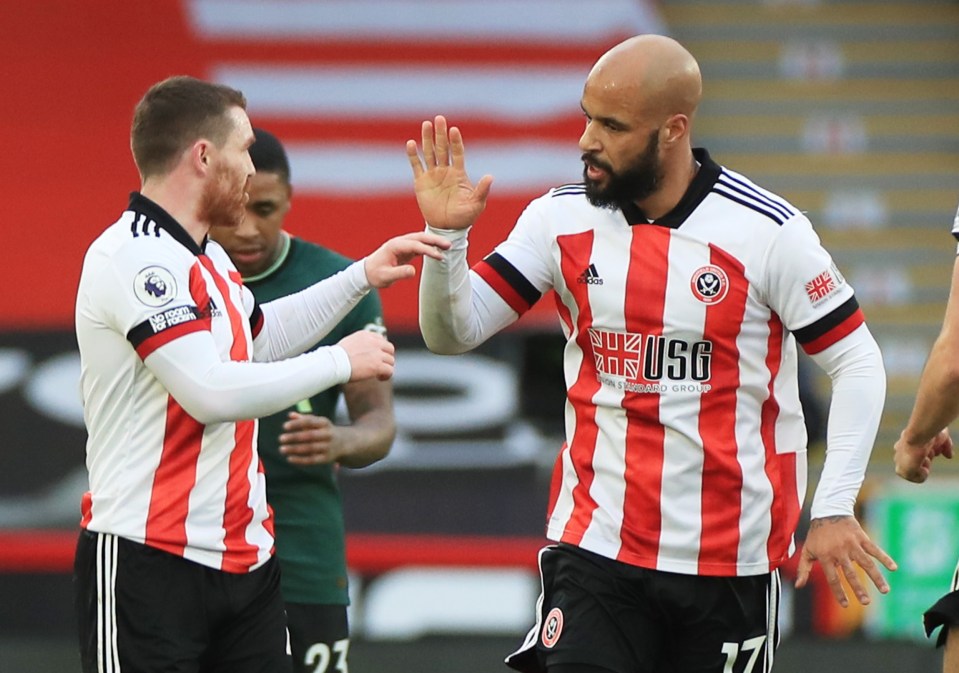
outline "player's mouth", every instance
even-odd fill
[[[598,181],[603,179],[611,173],[611,169],[602,162],[587,154],[585,154],[581,157],[584,164],[584,174],[586,178],[591,181]]]
[[[602,179],[607,175],[606,171],[598,167],[586,163],[585,173],[588,179],[594,181],[598,181]]]
[[[230,255],[235,264],[247,266],[256,264],[261,261],[264,256],[264,251],[261,249],[245,249],[243,250],[236,250],[231,252]]]

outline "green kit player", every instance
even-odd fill
[[[300,403],[293,409],[260,420],[258,446],[267,473],[267,499],[275,515],[276,551],[282,574],[282,592],[286,603],[295,672],[347,671],[349,640],[347,616],[348,593],[343,518],[336,474],[338,467],[362,468],[385,457],[395,436],[391,382],[373,378],[328,389]],[[281,228],[291,205],[290,169],[285,149],[273,134],[254,128],[256,139],[249,151],[257,173],[250,179],[246,221],[233,229],[214,227],[210,234],[225,249],[260,304],[296,292],[347,267],[351,261],[338,253],[291,236]],[[361,329],[385,332],[380,301],[376,292],[370,292],[317,346],[335,343],[344,336]],[[333,425],[332,418],[341,391],[352,423],[348,426]]]

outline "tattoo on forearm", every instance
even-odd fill
[[[810,524],[810,529],[818,528],[828,523],[832,524],[839,522],[849,517],[842,515],[833,515],[812,520]]]

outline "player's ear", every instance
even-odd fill
[[[687,136],[689,129],[689,118],[683,114],[675,114],[668,118],[661,129],[661,135],[660,142],[667,144],[674,144],[678,141]]]
[[[204,173],[209,169],[211,160],[211,155],[213,147],[211,143],[203,139],[199,139],[189,148],[189,160],[192,167],[199,173]]]

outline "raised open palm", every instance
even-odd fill
[[[474,187],[465,171],[465,149],[461,133],[457,127],[447,128],[446,117],[436,116],[433,122],[424,121],[422,125],[422,148],[418,147],[415,140],[407,140],[406,150],[414,174],[414,188],[418,204],[425,221],[434,227],[444,229],[463,229],[472,225],[484,209],[493,178],[485,174]]]

